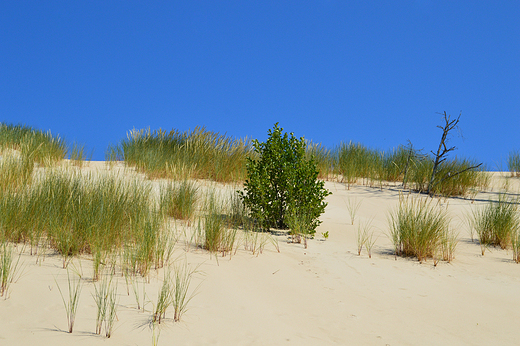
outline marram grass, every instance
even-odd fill
[[[204,128],[198,127],[191,131],[181,132],[174,130],[167,132],[160,129],[155,131],[149,129],[133,130],[129,132],[127,139],[122,140],[119,145],[110,149],[106,156],[112,159],[118,157],[125,160],[126,165],[134,167],[139,171],[145,173],[151,178],[167,178],[180,179],[184,178],[207,179],[223,182],[241,181],[245,180],[246,171],[245,167],[246,157],[252,154],[248,139],[233,139],[215,132],[208,131]]]
[[[439,206],[435,200],[427,198],[406,196],[401,195],[399,201],[398,207],[390,213],[389,219],[390,231],[390,237],[394,245],[395,254],[401,256],[410,256],[415,257],[421,262],[431,258],[435,259],[441,254],[444,260],[449,261],[453,258],[453,253],[456,242],[456,238],[449,226],[450,220],[446,208]]]

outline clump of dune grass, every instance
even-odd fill
[[[480,190],[485,188],[489,182],[489,177],[483,168],[467,169],[471,167],[475,166],[475,162],[467,159],[460,160],[456,158],[451,160],[447,160],[440,165],[430,188],[432,195],[438,195],[448,197],[457,196],[470,197]],[[409,182],[412,189],[422,193],[426,193],[430,184],[430,180],[433,167],[433,160],[429,158],[414,162],[410,170],[409,178]]]
[[[513,253],[513,259],[516,263],[520,263],[520,230],[518,230],[512,235],[511,244],[511,245]]]
[[[189,220],[193,217],[196,209],[198,198],[198,187],[194,181],[184,180],[175,183],[169,182],[161,191],[160,202],[161,208],[165,214],[176,219]]]
[[[303,243],[305,249],[308,247],[308,239],[314,237],[315,231],[313,227],[313,219],[312,215],[301,210],[296,210],[291,208],[286,216],[286,222],[289,229],[289,234],[291,235],[293,243]]]
[[[117,285],[113,281],[113,275],[106,275],[99,283],[94,285],[95,291],[93,297],[97,306],[96,327],[96,334],[100,335],[103,330],[103,325],[105,330],[105,337],[110,338],[115,320],[117,309]]]
[[[34,169],[34,161],[23,155],[18,154],[15,152],[5,152],[3,156],[0,160],[0,191],[3,192],[10,190],[15,191],[31,183]]]
[[[55,164],[65,158],[67,151],[67,147],[65,141],[58,136],[53,136],[50,131],[44,132],[25,125],[17,125],[0,123],[0,150],[11,149],[18,151],[23,155],[35,161],[41,165],[48,166]]]
[[[357,202],[356,199],[354,199],[348,198],[347,203],[347,207],[350,217],[351,221],[351,225],[354,225],[355,217],[361,205],[362,201]]]
[[[237,228],[232,227],[227,218],[229,207],[226,201],[214,190],[210,190],[206,195],[203,208],[205,213],[199,218],[198,228],[203,228],[203,247],[211,253],[222,253],[222,255],[231,254],[236,245],[237,237]]]
[[[316,164],[317,168],[319,172],[318,177],[320,179],[329,179],[334,173],[334,159],[330,150],[325,147],[320,143],[315,143],[307,139],[306,144],[305,156],[307,160],[313,159]]]
[[[67,271],[68,291],[68,296],[65,296],[58,283],[56,282],[59,292],[62,298],[66,313],[67,317],[68,325],[68,332],[72,333],[76,317],[77,309],[79,302],[82,286],[81,277],[76,274],[78,278],[71,277],[68,269]]]
[[[82,168],[86,161],[87,162],[91,160],[92,153],[90,156],[87,155],[86,150],[84,145],[81,145],[75,142],[74,142],[70,150],[70,162],[75,165]]]
[[[189,302],[192,300],[196,293],[198,287],[191,291],[190,290],[191,281],[194,274],[198,273],[198,267],[191,268],[185,260],[182,264],[176,264],[174,267],[174,273],[171,286],[172,288],[171,304],[174,310],[174,321],[176,322],[180,321],[185,312],[187,311]]]
[[[127,178],[114,174],[103,174],[95,176],[72,169],[62,170],[55,169],[47,172],[19,191],[0,194],[0,235],[12,242],[31,242],[31,247],[37,247],[42,238],[63,257],[63,266],[66,267],[71,258],[80,254],[92,254],[94,263],[94,280],[96,280],[102,264],[109,253],[123,249],[127,250],[133,254],[133,270],[145,276],[151,267],[161,267],[166,254],[157,253],[169,249],[164,243],[164,221],[151,195],[151,185],[136,178]]]
[[[172,292],[171,283],[170,272],[168,269],[165,274],[161,288],[158,295],[157,301],[154,307],[154,310],[152,318],[152,322],[160,324],[163,318],[165,318],[167,309],[172,303]]]
[[[450,240],[452,236],[452,232],[449,227],[450,219],[447,214],[447,210],[438,205],[431,199],[408,197],[401,195],[399,199],[399,204],[396,210],[392,211],[389,217],[390,231],[390,237],[393,242],[396,256],[412,256],[417,258],[421,263],[429,258],[433,258],[438,253],[445,242]],[[442,258],[447,261],[450,258]]]
[[[16,258],[15,253],[14,246],[5,241],[0,243],[0,297],[7,299],[10,286],[15,280],[20,270],[20,253]]]
[[[208,131],[204,128],[197,127],[191,131],[182,132],[175,130],[168,132],[161,129],[153,131],[149,129],[135,130],[130,131],[126,139],[122,140],[118,146],[112,148],[109,157],[122,157],[127,165],[136,167],[138,171],[146,173],[149,178],[164,178],[181,179],[185,178],[208,179],[221,182],[244,181],[246,176],[245,162],[247,156],[252,155],[248,139],[233,139],[215,132]]]
[[[483,256],[487,246],[499,246],[503,249],[509,248],[512,244],[516,245],[517,237],[516,236],[520,226],[520,219],[518,213],[518,200],[509,198],[505,194],[500,194],[497,201],[491,201],[484,206],[474,210],[470,224],[478,236],[482,251]]]
[[[511,173],[511,176],[516,177],[520,177],[520,152],[518,151],[511,151],[509,154],[507,163],[508,165],[508,169]]]
[[[371,230],[372,226],[371,225],[371,221],[358,225],[357,236],[357,244],[358,256],[360,256],[363,248],[365,248],[370,259],[372,254],[372,249],[375,243],[373,232]]]

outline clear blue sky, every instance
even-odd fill
[[[458,147],[457,155],[478,159],[494,169],[501,164],[504,169],[509,150],[520,149],[520,1],[360,1],[103,1],[3,1],[0,6],[0,121],[25,124],[60,135],[70,142],[77,141],[94,150],[94,159],[103,159],[107,144],[119,142],[133,128],[191,129],[198,125],[235,137],[251,137],[265,140],[268,129],[277,121],[286,130],[330,147],[351,140],[374,148],[388,149],[410,141],[427,151],[436,149],[440,137],[441,111],[456,116],[462,111],[460,126],[464,138],[454,136],[450,142]]]

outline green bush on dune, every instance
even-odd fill
[[[272,227],[282,229],[298,229],[297,233],[314,234],[316,227],[320,224],[319,217],[324,211],[327,204],[323,199],[331,193],[324,188],[324,182],[317,179],[318,175],[317,165],[313,158],[307,159],[305,155],[306,144],[303,138],[298,139],[294,137],[293,133],[287,134],[276,123],[273,129],[268,131],[268,138],[265,144],[253,139],[253,147],[259,158],[257,159],[248,158],[247,165],[247,179],[244,185],[244,192],[239,192],[245,204],[251,212],[251,216],[258,221],[263,230]]]

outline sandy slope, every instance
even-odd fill
[[[176,256],[200,267],[191,287],[200,285],[182,322],[165,321],[161,329],[159,345],[329,345],[517,345],[520,341],[520,265],[513,263],[511,252],[495,249],[481,257],[479,245],[471,240],[463,215],[493,196],[507,179],[495,173],[494,191],[478,194],[475,203],[462,199],[453,199],[444,204],[453,218],[452,226],[459,231],[459,243],[452,264],[441,263],[435,268],[432,261],[422,264],[412,259],[394,258],[388,235],[388,211],[398,203],[398,188],[375,189],[358,185],[347,190],[343,184],[327,182],[326,187],[333,192],[315,240],[310,240],[308,250],[301,245],[288,243],[287,236],[278,236],[280,254],[269,244],[261,255],[255,256],[241,248],[233,258],[219,258],[218,262],[204,251],[192,249],[187,253],[182,237],[176,251]],[[118,278],[119,295],[118,320],[112,338],[108,339],[93,334],[96,312],[93,294],[91,262],[87,257],[73,262],[86,278],[73,334],[66,333],[67,326],[65,313],[56,282],[65,290],[67,273],[61,266],[61,258],[50,254],[36,265],[36,257],[23,254],[24,274],[12,287],[9,299],[0,301],[0,345],[152,345],[152,333],[148,326],[152,305],[148,303],[145,313],[137,311],[132,291],[128,296],[124,278]],[[356,242],[357,223],[370,221],[377,239],[371,260],[364,251],[357,257]],[[149,301],[155,300],[163,270],[152,274],[145,288]],[[362,202],[353,227],[346,206],[349,198]],[[509,184],[509,192],[518,195],[520,187],[517,179]],[[321,233],[329,230],[330,238],[324,242]],[[170,310],[167,317],[171,319],[174,313]]]

